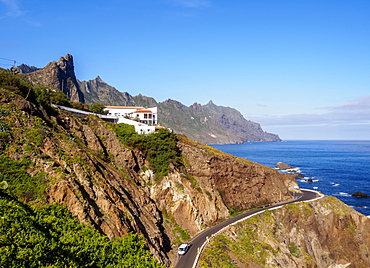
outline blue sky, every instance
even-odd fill
[[[282,139],[370,139],[370,0],[228,0],[174,0],[52,1],[0,0],[0,67],[6,67],[13,62],[4,59],[13,59],[20,63],[41,67],[68,53],[74,55],[75,71],[79,80],[89,80],[99,76],[106,82],[121,91],[154,97],[158,101],[174,98],[188,106],[195,102],[205,104],[210,100],[219,105],[237,108],[247,119],[260,123],[265,131],[279,134]]]

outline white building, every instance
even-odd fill
[[[147,108],[141,107],[119,106],[106,106],[104,110],[109,112],[106,115],[118,118],[117,123],[123,123],[135,126],[135,131],[140,134],[146,134],[154,132],[158,128],[157,107]]]

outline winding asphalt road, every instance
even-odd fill
[[[306,201],[314,199],[318,197],[317,193],[312,191],[306,190],[301,190],[303,194],[296,194],[296,199],[289,201],[280,203],[266,207],[250,211],[244,213],[229,219],[223,222],[205,230],[196,236],[190,243],[190,249],[186,254],[182,256],[178,256],[178,261],[175,267],[178,268],[192,268],[197,255],[197,249],[201,247],[204,243],[206,241],[206,237],[210,237],[217,232],[226,226],[231,224],[237,221],[259,212],[265,210],[273,208],[292,203]]]

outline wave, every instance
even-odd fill
[[[346,196],[351,197],[351,194],[343,192],[339,192],[339,193],[335,195]]]
[[[293,168],[281,170],[280,169],[275,167],[274,169],[275,169],[283,173],[289,173],[300,174],[303,172],[299,169],[301,168]]]
[[[311,177],[305,177],[302,179],[298,181],[302,182],[311,183],[315,182],[319,182],[321,180],[317,179],[314,179],[314,177],[310,178]]]
[[[331,181],[331,185],[334,187],[336,187],[340,185],[340,184],[332,182]]]
[[[301,173],[301,172],[300,168],[293,168],[285,170],[290,173]]]

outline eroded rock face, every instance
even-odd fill
[[[172,241],[182,237],[173,230],[175,224],[193,236],[202,230],[228,217],[230,208],[237,210],[248,209],[252,207],[291,199],[287,185],[294,182],[294,178],[286,174],[281,174],[273,169],[261,165],[224,154],[219,156],[209,151],[212,148],[203,145],[195,146],[184,141],[179,141],[178,145],[183,155],[187,159],[184,170],[174,172],[156,182],[150,170],[143,172],[141,167],[150,165],[140,152],[125,148],[119,141],[114,133],[106,127],[97,119],[92,117],[85,123],[72,119],[64,120],[63,127],[84,143],[93,153],[98,154],[99,158],[84,150],[69,148],[63,149],[69,153],[85,160],[86,166],[77,163],[67,164],[54,152],[62,145],[57,145],[51,138],[44,141],[44,152],[64,166],[70,174],[51,187],[48,193],[48,201],[64,203],[81,221],[92,224],[95,228],[110,237],[121,236],[131,231],[143,234],[147,240],[154,255],[167,265],[174,256],[170,253]],[[169,220],[163,219],[164,213]],[[107,161],[100,160],[106,157]]]
[[[79,87],[75,74],[74,70],[73,55],[68,54],[60,58],[58,62],[51,62],[45,67],[32,72],[25,75],[29,81],[33,85],[38,84],[42,84],[47,86],[61,90],[71,101],[76,102],[84,102],[84,97]]]
[[[197,179],[201,180],[221,196],[226,206],[235,210],[243,210],[287,200],[291,198],[291,196],[288,188],[297,185],[293,176],[286,174],[282,174],[273,169],[245,159],[241,159],[221,152],[213,149],[213,153],[209,153],[209,147],[198,144],[198,150],[195,150],[196,146],[183,143],[179,144],[183,154],[189,161],[186,167],[188,173]]]
[[[162,226],[163,220],[161,213],[158,209],[156,204],[138,183],[137,172],[144,163],[144,159],[140,152],[134,152],[126,148],[115,138],[115,134],[104,126],[97,118],[92,117],[88,119],[88,124],[82,124],[78,121],[71,119],[67,121],[67,128],[80,140],[84,142],[90,152],[84,151],[79,148],[69,148],[68,152],[78,159],[84,159],[79,163],[63,163],[63,158],[59,159],[55,153],[56,145],[52,140],[46,140],[44,150],[54,159],[58,159],[61,165],[67,168],[70,175],[61,180],[50,188],[48,192],[48,201],[66,204],[70,211],[83,222],[93,225],[96,229],[110,237],[119,237],[130,232],[136,232],[142,234],[146,239],[154,256],[165,264],[169,264],[167,253],[170,249],[170,240],[166,235]],[[107,157],[106,161],[101,160]]]

